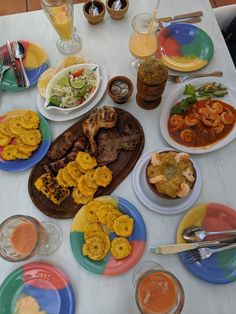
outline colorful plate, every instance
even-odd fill
[[[185,24],[177,23],[169,26],[161,30],[158,34],[158,44],[157,57],[168,67],[175,70],[185,72],[193,71],[198,70],[204,67],[208,64],[212,57],[214,48],[213,43],[211,39],[207,33],[201,29],[195,26],[190,24]]]
[[[80,110],[76,110],[69,112],[63,112],[56,109],[46,109],[44,105],[45,101],[46,100],[39,95],[41,94],[38,94],[37,104],[37,108],[40,113],[46,118],[53,121],[68,121],[84,115],[96,106],[98,105],[106,90],[108,81],[108,75],[106,69],[103,65],[99,65],[100,83],[97,91],[93,98],[83,107],[81,108],[77,108]]]
[[[201,191],[201,175],[199,169],[192,159],[194,167],[196,171],[196,181],[193,189],[187,197],[173,200],[160,197],[153,192],[148,185],[146,178],[146,167],[150,160],[152,152],[147,152],[140,158],[135,167],[133,173],[133,186],[136,193],[141,202],[146,206],[152,210],[159,213],[164,214],[175,214],[184,211],[192,206],[196,202],[199,195]],[[167,147],[161,147],[154,150],[159,152],[166,151],[170,151],[174,149]]]
[[[118,275],[127,271],[133,267],[137,263],[141,257],[144,251],[146,242],[146,230],[144,222],[142,216],[134,206],[126,200],[119,197],[107,196],[103,196],[95,199],[110,201],[115,203],[121,212],[128,215],[134,219],[134,229],[132,235],[128,238],[131,243],[132,247],[132,254],[128,257],[121,260],[116,260],[108,253],[104,259],[100,261],[94,261],[88,258],[82,254],[82,248],[84,241],[84,231],[86,227],[89,223],[86,218],[84,213],[85,209],[85,206],[82,207],[77,214],[74,219],[71,227],[70,238],[71,245],[73,253],[78,262],[86,269],[91,272],[96,273],[102,275],[106,275],[111,276]],[[114,233],[110,233],[110,239],[115,238]]]
[[[216,203],[209,203],[207,204],[200,204],[190,210],[182,219],[177,230],[177,243],[183,243],[186,241],[182,239],[182,231],[186,228],[192,226],[202,226],[205,231],[217,231],[231,229],[236,229],[236,211],[224,205]],[[191,273],[201,279],[210,283],[219,284],[224,284],[236,281],[236,249],[234,249],[216,253],[208,259],[190,264],[185,259],[187,253],[181,253],[180,255],[184,264]],[[214,239],[211,235],[208,239]]]
[[[197,147],[190,147],[182,145],[178,143],[169,135],[168,128],[168,121],[171,109],[175,104],[185,97],[183,94],[185,86],[183,85],[178,88],[171,94],[169,96],[165,102],[165,104],[162,109],[159,122],[160,126],[160,130],[163,137],[167,143],[173,147],[178,150],[187,152],[191,154],[202,154],[211,152],[219,149],[223,147],[228,144],[235,139],[236,135],[236,123],[234,127],[231,132],[220,140],[211,144],[207,146]],[[230,82],[220,78],[207,78],[200,78],[192,80],[189,83],[194,86],[199,87],[206,83],[213,82],[226,86],[228,90],[228,94],[219,99],[226,103],[236,108],[236,88],[232,87]]]
[[[48,67],[48,62],[46,53],[41,47],[34,43],[27,41],[20,41],[23,45],[26,51],[26,55],[23,59],[23,63],[30,82],[30,87],[36,84],[40,76]],[[1,85],[0,84],[1,89],[9,91],[20,91],[25,89],[25,87],[18,87],[17,85],[16,78],[12,67],[11,69],[5,72]],[[20,62],[16,58],[16,65],[18,70],[20,71]],[[0,48],[3,52],[7,51],[6,44]]]
[[[32,167],[42,159],[48,150],[50,146],[51,142],[51,134],[49,126],[47,121],[44,117],[40,116],[40,122],[39,129],[42,135],[42,139],[40,144],[37,150],[33,153],[31,157],[27,159],[18,159],[10,161],[2,160],[1,155],[2,147],[0,147],[0,170],[17,172],[18,171],[22,171]],[[22,115],[26,110],[15,110],[17,111],[12,111],[4,115],[0,116],[0,122],[2,122],[14,116]]]
[[[25,297],[25,304],[28,303],[27,312],[29,312],[29,301],[30,303],[30,308],[34,313],[73,314],[75,313],[75,299],[73,290],[66,275],[58,268],[50,264],[44,263],[30,263],[16,269],[6,278],[0,287],[0,313],[15,313],[17,303],[23,305]],[[26,313],[22,307],[20,313]]]

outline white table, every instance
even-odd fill
[[[56,220],[62,229],[64,236],[62,245],[54,255],[44,258],[36,256],[31,261],[47,261],[61,267],[68,275],[73,286],[76,297],[76,314],[118,314],[125,313],[133,314],[138,313],[134,297],[134,289],[131,281],[133,270],[116,277],[105,277],[96,275],[85,270],[77,262],[72,253],[69,242],[69,236],[71,220]],[[131,19],[135,14],[145,11],[151,12],[156,1],[152,0],[131,0],[127,16],[121,21],[112,20],[107,13],[102,23],[95,26],[89,25],[82,12],[82,5],[75,5],[75,24],[83,41],[83,47],[80,53],[90,59],[105,65],[111,77],[117,75],[125,75],[131,78],[135,84],[135,80],[129,72],[129,64],[132,58],[128,48],[128,38],[131,31]],[[169,256],[152,256],[146,252],[140,261],[150,260],[156,261],[177,276],[183,285],[186,298],[183,314],[234,314],[236,306],[235,292],[236,288],[236,283],[221,286],[209,284],[200,280],[187,271],[177,255]],[[235,188],[236,169],[235,164],[236,146],[233,142],[226,147],[216,152],[193,157],[201,170],[203,181],[203,186],[198,202],[220,202],[236,209]],[[57,37],[55,32],[42,11],[37,11],[28,13],[0,17],[0,43],[4,44],[6,40],[25,39],[36,42],[46,50],[51,66],[57,65],[62,57],[57,51],[55,44]],[[208,32],[214,42],[215,49],[213,58],[207,67],[207,71],[223,70],[225,79],[236,82],[236,72],[225,45],[208,0],[166,0],[161,2],[159,16],[165,16],[200,10],[205,13],[199,26]],[[14,214],[26,214],[34,216],[40,220],[54,220],[43,215],[33,204],[28,193],[27,185],[30,170],[18,173],[9,173],[0,171],[0,222]],[[183,213],[167,216],[153,212],[144,206],[137,197],[132,186],[132,172],[112,194],[124,197],[135,205],[141,213],[146,223],[148,239],[147,245],[157,243],[174,243],[176,230]],[[123,108],[131,112],[143,125],[146,140],[143,153],[154,149],[165,144],[158,127],[158,121],[161,110],[166,98],[177,86],[172,83],[168,83],[161,106],[154,111],[144,111],[135,104],[135,90],[129,103],[125,104]],[[36,110],[37,88],[35,87],[27,91],[16,93],[2,92],[0,96],[0,115],[13,109],[24,108]],[[0,284],[11,271],[25,263],[10,263],[0,259]],[[65,122],[50,122],[53,139],[77,120]],[[110,98],[106,95],[98,105],[109,105],[114,106]]]

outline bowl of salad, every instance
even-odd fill
[[[87,104],[92,98],[95,94],[99,86],[100,79],[99,70],[99,66],[96,64],[77,64],[63,69],[56,74],[50,81],[46,89],[46,100],[45,105],[46,109],[57,109],[62,111],[65,113],[69,113],[70,111],[78,109]]]

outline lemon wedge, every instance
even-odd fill
[[[44,72],[43,72],[39,78],[37,85],[38,90],[40,94],[43,98],[46,98],[46,89],[49,82],[53,76],[57,73],[57,69],[52,67],[50,68],[49,68]]]
[[[67,67],[77,64],[81,64],[86,63],[88,62],[85,57],[78,55],[70,55],[66,57],[62,60],[62,61],[57,68],[57,71],[59,71]]]

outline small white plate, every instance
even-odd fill
[[[106,69],[103,65],[99,65],[100,81],[100,83],[97,91],[93,98],[83,107],[65,114],[65,112],[62,112],[56,109],[46,109],[44,105],[45,101],[45,99],[41,97],[39,93],[38,92],[37,107],[38,111],[46,118],[53,121],[68,121],[76,118],[81,116],[85,114],[89,111],[94,107],[96,106],[103,96],[106,90],[108,81],[108,75]]]
[[[158,196],[153,192],[151,190],[146,180],[146,169],[147,165],[150,161],[151,155],[154,151],[146,153],[140,158],[135,167],[133,173],[133,186],[136,193],[141,202],[146,206],[152,210],[159,213],[164,214],[175,214],[184,211],[192,206],[196,202],[199,195],[201,191],[201,187],[202,183],[200,172],[195,162],[191,159],[192,162],[196,171],[196,181],[194,185],[193,189],[187,197],[176,199],[165,199]],[[154,150],[159,152],[166,151],[173,151],[173,149],[166,147],[161,147]]]
[[[236,135],[236,123],[232,130],[227,136],[220,140],[207,146],[201,147],[190,147],[182,145],[174,141],[170,136],[168,130],[168,121],[170,113],[171,108],[179,101],[184,98],[183,92],[186,84],[190,84],[199,87],[205,83],[210,82],[216,82],[221,84],[227,87],[228,91],[227,95],[219,99],[235,108],[236,108],[236,90],[232,88],[230,83],[220,78],[206,77],[208,78],[201,78],[192,80],[187,83],[183,84],[170,95],[165,103],[161,112],[160,119],[160,130],[162,135],[168,144],[180,151],[183,151],[192,154],[201,154],[211,152],[219,149],[230,143],[231,141],[235,139]]]

